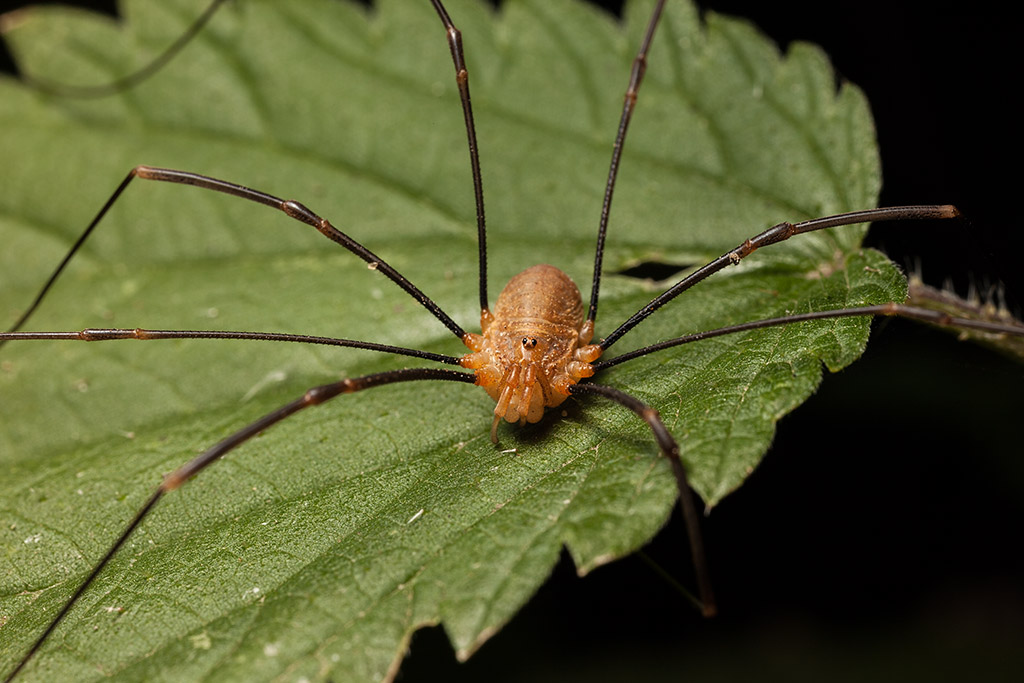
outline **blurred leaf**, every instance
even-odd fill
[[[619,407],[594,400],[571,401],[535,428],[500,428],[501,448],[488,441],[492,404],[479,389],[417,382],[346,397],[299,415],[242,447],[161,504],[39,653],[23,680],[158,679],[380,679],[394,674],[414,629],[442,622],[459,656],[466,657],[510,619],[545,579],[565,544],[582,572],[636,550],[662,526],[676,497],[672,478],[643,423]],[[0,313],[11,322],[128,169],[138,163],[192,170],[302,201],[389,261],[468,329],[476,328],[474,211],[462,119],[441,26],[426,3],[379,2],[373,13],[339,2],[276,3],[253,0],[225,9],[171,66],[138,88],[98,101],[55,100],[0,81],[0,231]],[[208,341],[204,342],[10,344],[2,350],[0,459],[6,569],[0,589],[0,650],[4,663],[19,658],[166,471],[313,385],[411,363],[360,351]],[[643,305],[666,285],[613,274],[639,262],[700,265],[773,223],[874,206],[880,180],[872,124],[861,92],[836,80],[820,50],[795,44],[785,58],[749,25],[712,16],[703,25],[692,6],[673,1],[657,36],[617,191],[606,257],[598,337]],[[435,319],[365,264],[295,221],[260,206],[196,189],[138,182],[124,196],[28,327],[65,330],[100,326],[268,330],[342,336],[458,354],[465,350]],[[497,17],[481,2],[451,2],[449,9],[466,40],[488,205],[492,302],[501,283],[534,262],[547,261],[587,283],[609,151],[630,63],[643,30],[650,3],[631,2],[624,25],[575,2],[508,2]],[[863,351],[866,319],[786,327],[707,341],[627,363],[597,377],[658,407],[679,444],[697,490],[711,506],[739,485],[766,452],[776,420],[807,398],[821,380],[821,364],[841,369]],[[903,298],[905,284],[897,269],[877,253],[858,250],[864,228],[842,228],[770,248],[686,294],[624,338],[616,352],[684,333],[782,314]],[[26,72],[64,82],[103,83],[148,61],[202,10],[202,0],[124,3],[125,25],[59,9],[26,11],[6,35]]]

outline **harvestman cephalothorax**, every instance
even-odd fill
[[[501,360],[489,355],[489,344],[505,343],[494,340],[487,342],[474,337],[466,337],[464,329],[437,304],[420,293],[418,289],[389,265],[384,253],[379,256],[336,232],[313,213],[300,204],[283,200],[251,190],[187,172],[145,167],[136,170],[136,177],[202,186],[207,189],[223,191],[278,208],[285,213],[324,232],[360,257],[375,271],[385,274],[420,301],[428,311],[458,337],[466,341],[472,352],[461,360],[461,364],[477,371],[475,382],[489,386],[499,405],[490,431],[492,440],[505,440],[506,429],[498,429],[498,417],[515,420],[516,414],[528,414],[531,422],[540,417],[539,405],[544,404],[558,411],[563,397],[575,394],[597,394],[585,404],[605,397],[644,418],[664,454],[674,456],[676,446],[670,429],[665,429],[660,418],[641,401],[616,388],[607,388],[589,379],[593,374],[618,364],[613,362],[615,356],[603,356],[603,352],[638,325],[651,313],[706,276],[740,262],[757,248],[785,239],[797,232],[836,227],[873,218],[951,218],[956,211],[947,206],[898,208],[877,213],[866,212],[855,219],[847,217],[795,224],[782,224],[750,242],[740,242],[705,269],[684,279],[670,291],[670,296],[659,296],[616,329],[599,327],[595,348],[588,347],[590,332],[587,327],[569,336],[584,348],[579,352],[570,352],[570,358],[556,363],[551,375],[544,380],[544,363],[533,365],[529,362],[536,349],[542,349],[550,342],[546,328],[536,326],[535,320],[540,314],[528,313],[526,323],[511,323],[514,334],[509,359]],[[457,379],[461,381],[474,381],[474,375],[457,375],[432,370],[384,370],[373,375],[374,379],[352,385],[343,383],[330,385],[319,394],[306,394],[314,402],[354,388],[369,388],[378,383],[395,383],[413,379]],[[932,313],[893,305],[885,307],[863,308],[842,315],[864,315],[870,313],[902,314],[921,317],[938,322],[985,327],[983,323],[967,320],[953,321]],[[82,333],[79,338],[113,338],[202,337],[205,333],[185,334],[126,331],[118,332],[107,331]],[[289,413],[299,410],[306,403],[297,403],[283,412],[272,412],[268,418],[251,424],[233,440],[239,442],[259,434]],[[191,467],[166,479],[168,489],[175,488],[196,471],[223,455],[228,449],[215,447],[207,458],[197,462]],[[581,304],[579,327],[584,316],[592,320],[596,315],[598,283],[601,268],[600,259],[596,268],[589,307]],[[707,612],[713,611],[710,590],[705,571],[697,570],[701,576],[703,603]],[[688,490],[684,483],[684,471],[675,458],[671,457],[679,483],[683,503],[688,499]],[[410,355],[446,363],[455,363],[458,358],[436,353],[414,353]],[[488,279],[481,266],[480,305],[486,309],[491,305],[485,288]],[[638,90],[642,74],[643,59],[637,59],[629,91]],[[458,73],[461,69],[461,47],[450,30],[452,51]],[[699,538],[696,516],[691,508],[688,512],[692,541]],[[553,273],[545,271],[530,288],[543,288],[543,279]],[[436,6],[438,14],[451,30],[453,26],[440,6]],[[406,524],[416,522],[425,508],[413,511]],[[533,393],[522,389],[533,385],[522,378],[539,378]],[[698,567],[703,562],[699,548],[695,546],[693,551]],[[463,105],[469,119],[468,94],[463,90]],[[655,24],[653,20],[646,34],[644,53]],[[860,265],[863,270],[878,269],[873,261]],[[124,541],[132,539],[133,526],[121,536]],[[784,317],[778,323],[793,323],[800,318]],[[474,173],[477,183],[477,197],[481,196],[479,173]],[[485,314],[484,325],[500,325],[504,319],[491,323]],[[484,253],[483,228],[480,220],[481,253]],[[402,353],[395,347],[389,346],[378,350]],[[1006,325],[996,325],[993,330],[1009,332]],[[812,317],[823,318],[822,313],[806,311]],[[482,205],[477,205],[477,215],[483,216]],[[247,335],[233,334],[227,336],[244,339]],[[162,490],[151,499],[153,503],[163,494]],[[632,111],[631,106],[627,106],[625,120]],[[622,362],[634,356],[620,355]],[[18,339],[17,335],[9,334],[6,339]],[[603,246],[598,247],[597,254],[603,254]],[[829,273],[821,272],[818,276],[825,278]],[[775,326],[756,324],[757,328]],[[469,130],[472,139],[474,129],[470,125]],[[599,243],[603,245],[603,227]],[[649,350],[636,357],[653,353]],[[533,401],[535,410],[528,408]],[[627,95],[627,103],[634,99]],[[675,346],[669,342],[664,348]],[[469,147],[475,148],[475,140]]]

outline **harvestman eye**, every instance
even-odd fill
[[[355,348],[459,367],[463,370],[418,367],[373,373],[314,386],[293,400],[247,424],[165,476],[45,629],[6,677],[12,681],[31,659],[46,657],[46,642],[162,499],[245,442],[307,408],[382,386],[412,382],[458,382],[480,386],[495,403],[490,425],[481,424],[481,434],[490,426],[490,440],[500,444],[503,431],[558,417],[558,407],[572,396],[583,406],[605,401],[633,414],[649,430],[652,456],[660,453],[668,462],[676,483],[697,583],[695,602],[707,617],[717,610],[701,536],[701,525],[677,439],[656,409],[627,390],[600,382],[600,374],[609,368],[690,342],[807,321],[875,315],[898,316],[994,334],[1024,336],[1024,329],[1007,322],[982,321],[892,302],[840,309],[805,312],[740,323],[665,340],[617,355],[606,355],[610,348],[675,298],[717,272],[739,264],[759,250],[804,234],[872,221],[953,219],[960,213],[951,205],[902,206],[864,210],[773,226],[745,240],[672,284],[622,322],[597,321],[606,238],[615,239],[614,228],[609,235],[612,201],[629,126],[637,104],[664,1],[656,3],[635,58],[615,139],[597,229],[595,256],[587,307],[575,282],[558,267],[545,264],[529,265],[504,286],[491,308],[488,286],[484,183],[461,33],[439,0],[431,0],[450,49],[466,130],[477,220],[480,333],[468,331],[429,296],[381,256],[304,203],[191,171],[142,165],[131,168],[10,330],[0,335],[0,346],[12,341],[43,340],[91,341],[185,339],[273,341]],[[23,331],[73,258],[123,194],[138,179],[230,195],[275,210],[332,240],[406,293],[464,345],[466,353],[455,356],[377,342],[273,332],[99,328],[70,331]],[[221,3],[215,1],[190,31],[167,52],[172,56],[193,36]],[[37,82],[35,88],[73,97],[75,92]],[[133,87],[138,79],[132,76],[114,85],[118,89]],[[422,509],[409,519],[410,524],[422,515]],[[167,60],[160,57],[154,64],[157,69]],[[146,79],[153,70],[138,72]]]

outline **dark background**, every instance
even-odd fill
[[[1024,449],[1019,442],[1024,366],[984,350],[904,321],[881,321],[865,359],[826,382],[815,398],[781,423],[772,452],[744,487],[718,507],[704,525],[722,615],[704,622],[637,556],[612,564],[579,581],[567,557],[555,570],[555,577],[505,629],[465,665],[457,665],[439,628],[418,632],[400,680],[624,679],[797,680],[1014,680],[1024,664],[1024,563],[1018,550],[1024,519]],[[1019,24],[984,3],[933,3],[925,10],[890,2],[713,0],[701,8],[747,18],[784,47],[794,39],[819,43],[829,55],[839,76],[865,89],[876,118],[885,182],[880,205],[954,202],[969,220],[874,229],[870,241],[906,267],[921,262],[926,281],[939,286],[949,277],[958,291],[1004,282],[1012,311],[1021,314],[1024,283],[1018,263],[1024,242],[1016,213],[1020,110],[1006,95],[1019,87]],[[672,574],[692,586],[681,525],[675,519],[647,551]],[[0,12],[22,3],[0,2]],[[111,2],[76,3],[111,8]]]

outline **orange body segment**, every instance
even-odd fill
[[[559,406],[568,396],[570,386],[595,373],[590,364],[600,356],[601,348],[589,343],[593,335],[593,323],[584,320],[581,298],[577,286],[564,272],[550,265],[536,265],[513,277],[498,297],[493,314],[485,309],[481,317],[482,335],[468,334],[462,340],[472,352],[461,358],[461,366],[476,370],[476,380],[497,403],[491,437],[496,442],[496,426],[501,419],[522,424],[540,421],[545,409]]]

